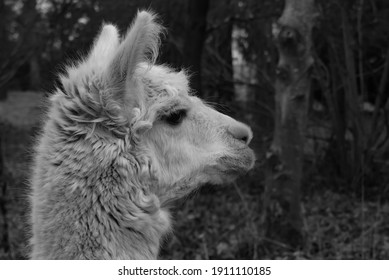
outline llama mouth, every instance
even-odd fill
[[[246,146],[245,148],[239,149],[235,151],[232,155],[226,156],[221,157],[218,161],[220,171],[226,174],[237,175],[237,176],[242,175],[246,173],[253,168],[255,161],[255,156],[254,151],[250,148]]]

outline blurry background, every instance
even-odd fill
[[[0,253],[0,259],[22,259],[26,257],[28,233],[28,178],[32,144],[39,127],[42,101],[57,85],[57,74],[68,63],[87,53],[103,22],[113,22],[124,33],[138,9],[150,8],[159,14],[161,21],[168,29],[159,58],[159,63],[167,63],[178,69],[185,67],[193,73],[191,83],[197,94],[208,101],[217,103],[217,109],[249,124],[255,133],[252,145],[256,152],[258,160],[252,172],[232,185],[215,187],[206,186],[192,199],[185,201],[174,210],[175,234],[166,239],[161,254],[163,259],[283,259],[298,258],[321,259],[368,259],[389,258],[389,91],[389,2],[385,0],[323,0],[315,2],[320,12],[313,34],[315,58],[306,137],[301,201],[304,223],[301,230],[305,233],[304,243],[297,248],[263,235],[261,221],[265,175],[264,170],[265,154],[273,136],[274,112],[274,74],[277,62],[277,52],[272,40],[271,25],[281,15],[284,1],[274,0],[158,0],[150,1],[130,0],[0,0]]]

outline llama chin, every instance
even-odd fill
[[[67,69],[67,73],[60,77],[62,88],[56,90],[50,98],[48,112],[35,149],[32,179],[31,208],[32,237],[31,241],[32,259],[157,259],[161,240],[165,234],[171,230],[171,220],[167,204],[190,193],[205,183],[221,184],[247,172],[253,167],[255,157],[253,152],[248,146],[253,136],[248,126],[215,110],[190,93],[187,72],[155,64],[160,42],[160,35],[164,28],[157,23],[155,14],[143,11],[138,13],[128,32],[122,38],[114,25],[105,25],[94,43],[90,54],[83,60]]]

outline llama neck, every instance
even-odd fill
[[[132,156],[122,150],[123,145],[115,142],[106,143],[91,140],[65,141],[66,137],[59,137],[51,130],[56,126],[49,124],[45,127],[52,132],[46,131],[37,150],[36,168],[33,180],[32,209],[33,237],[31,241],[33,247],[32,258],[50,259],[52,258],[73,259],[152,259],[157,258],[161,239],[170,228],[170,220],[169,213],[160,207],[159,199],[154,195],[149,193],[146,186],[142,184],[142,179],[138,178],[137,165]]]
[[[153,194],[149,192],[149,187],[145,185],[148,180],[139,175],[138,162],[133,161],[132,155],[127,152],[122,152],[123,145],[114,145],[110,147],[103,144],[104,150],[101,155],[94,149],[93,154],[94,160],[100,162],[104,159],[107,164],[107,158],[112,157],[110,163],[105,165],[105,167],[99,166],[94,179],[94,189],[89,191],[98,196],[96,203],[99,205],[101,210],[99,219],[100,223],[101,231],[109,232],[113,240],[111,244],[106,248],[115,259],[119,258],[130,259],[153,259],[157,258],[160,247],[160,239],[170,230],[170,216],[167,210],[161,208],[159,199]],[[115,147],[119,150],[115,152]],[[111,250],[111,247],[116,249]]]

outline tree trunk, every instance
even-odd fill
[[[6,28],[7,24],[8,14],[8,10],[5,4],[4,0],[0,0],[0,43],[1,41],[0,48],[0,101],[3,100],[7,99],[7,89],[5,79],[6,81],[6,73],[7,69],[3,66],[5,65],[7,60],[7,56],[9,55],[9,46],[7,30]]]
[[[358,81],[357,77],[358,71],[355,62],[355,56],[354,56],[352,31],[346,9],[352,7],[348,5],[342,8],[342,26],[344,54],[346,73],[342,77],[345,90],[345,99],[346,105],[345,109],[346,115],[345,114],[346,123],[352,133],[353,139],[351,142],[351,153],[348,162],[349,170],[349,174],[348,178],[353,189],[355,189],[360,181],[360,177],[363,163],[364,141],[365,134],[363,130],[361,116],[360,104],[358,96],[363,96],[358,94],[362,90],[358,88]]]
[[[4,148],[2,135],[0,135],[0,248],[3,248],[3,253],[8,254],[9,250],[8,226],[7,215],[6,201],[7,195],[7,182],[5,169],[4,162],[4,157],[3,152]],[[0,126],[0,132],[2,129]],[[1,127],[1,122],[0,125]]]
[[[206,48],[208,56],[204,60],[208,75],[207,78],[208,91],[210,96],[204,96],[227,105],[234,101],[235,97],[235,92],[233,78],[232,44],[233,21],[230,17],[235,13],[235,3],[231,0],[215,0],[210,3],[210,12],[209,16],[212,20],[213,26],[207,30],[208,35]],[[220,9],[221,5],[225,7],[224,9]]]
[[[39,90],[41,87],[41,76],[39,60],[38,55],[36,52],[34,52],[31,57],[29,61],[29,67],[30,65],[29,74],[29,88],[32,90]]]
[[[199,96],[201,96],[201,60],[204,41],[206,36],[207,14],[209,6],[209,0],[190,0],[188,7],[188,19],[187,34],[185,38],[184,49],[184,62],[185,66],[189,68],[192,74],[191,77],[191,87],[196,91]]]
[[[232,36],[232,22],[228,22],[218,33],[218,37],[216,40],[217,46],[217,50],[220,55],[225,61],[225,65],[222,65],[218,73],[217,81],[219,81],[218,89],[220,94],[219,98],[220,102],[227,103],[231,102],[235,99],[235,95],[233,79],[232,52],[231,46]]]
[[[275,95],[276,109],[275,130],[272,144],[267,154],[266,184],[264,198],[264,209],[262,219],[264,226],[264,236],[282,243],[293,249],[301,248],[304,244],[303,221],[300,204],[303,161],[303,153],[307,115],[308,96],[310,91],[310,71],[314,61],[311,51],[311,32],[316,14],[314,7],[314,0],[286,0],[286,4],[282,15],[274,25],[272,31],[279,55],[279,59],[276,71]]]

